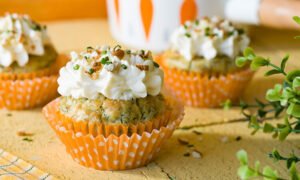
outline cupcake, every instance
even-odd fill
[[[164,68],[166,85],[181,99],[189,106],[200,107],[217,107],[228,99],[234,102],[238,100],[246,85],[253,75],[248,65],[242,68],[236,66],[235,62],[235,58],[242,53],[249,43],[249,39],[244,30],[235,27],[232,23],[227,20],[220,19],[216,17],[209,18],[205,18],[193,21],[188,21],[174,31],[171,37],[171,48],[156,58]]]
[[[59,86],[58,91],[62,96],[53,101],[43,108],[43,112],[46,118],[61,140],[65,144],[67,151],[73,158],[77,162],[87,167],[104,170],[119,170],[135,168],[146,164],[151,161],[160,148],[162,144],[172,133],[179,124],[182,119],[183,113],[183,107],[170,96],[162,93],[163,80],[164,76],[163,72],[159,66],[153,59],[150,51],[136,51],[124,50],[119,46],[113,47],[103,46],[96,48],[89,47],[82,53],[71,52],[71,60],[60,71],[58,81]]]
[[[8,14],[3,17],[0,17],[0,108],[15,109],[23,109],[35,107],[46,103],[53,99],[57,95],[56,91],[57,83],[56,84],[58,69],[58,54],[47,36],[46,27],[35,22],[25,15],[12,14]]]

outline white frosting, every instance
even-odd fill
[[[74,52],[71,53],[71,61],[68,62],[67,65],[60,70],[60,75],[58,79],[58,85],[59,83],[58,92],[63,96],[71,96],[74,98],[86,97],[84,98],[94,99],[98,97],[99,93],[110,99],[123,100],[128,100],[136,98],[143,98],[149,95],[156,96],[161,92],[163,81],[163,71],[157,67],[151,57],[143,58],[137,53],[126,53],[123,58],[112,55],[112,49],[108,47],[102,47],[104,48],[89,50],[89,51],[78,54]],[[95,62],[101,63],[102,67],[94,72],[89,73]],[[139,69],[138,66],[147,67],[147,70]],[[103,59],[108,58],[108,63],[103,63]],[[101,53],[106,50],[105,54]]]
[[[45,28],[34,22],[27,16],[25,16],[14,14],[8,14],[3,17],[0,17],[0,65],[6,67],[10,66],[13,62],[17,62],[20,67],[26,65],[29,59],[29,55],[44,55],[44,45],[50,42],[46,34]]]
[[[204,18],[200,20],[193,21],[189,21],[175,30],[171,37],[172,49],[178,52],[187,60],[190,61],[192,60],[194,56],[199,56],[203,57],[207,60],[210,60],[214,58],[218,55],[223,55],[227,56],[232,59],[233,59],[241,52],[247,47],[250,41],[246,34],[240,31],[233,26],[230,22],[226,20],[222,20],[216,17],[210,18],[212,19]]]

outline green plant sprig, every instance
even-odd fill
[[[236,59],[236,64],[239,66],[243,66],[247,64],[250,64],[251,69],[256,70],[260,67],[267,66],[272,67],[272,69],[266,72],[264,76],[270,76],[276,74],[281,74],[286,78],[282,84],[276,84],[273,89],[269,89],[266,94],[267,103],[257,100],[255,105],[248,105],[247,103],[241,102],[240,105],[243,115],[249,120],[249,127],[254,128],[253,134],[260,130],[266,133],[273,133],[273,137],[275,138],[279,137],[280,140],[284,140],[290,133],[300,133],[300,70],[295,70],[290,72],[286,72],[285,68],[289,58],[288,54],[283,58],[279,66],[271,63],[269,59],[259,56],[257,56],[251,48],[246,48],[244,51],[243,56]],[[264,119],[272,113],[274,118],[278,118],[282,113],[285,117],[284,123],[279,123],[275,126],[269,123],[260,124],[264,122]],[[248,108],[256,108],[256,113],[248,113],[245,111],[250,109]]]
[[[282,156],[275,148],[269,155],[269,157],[275,160],[275,162],[280,161],[286,161],[286,167],[289,168],[291,167],[293,163],[297,164],[295,163],[300,162],[300,157],[296,156],[294,152],[293,152],[287,157]]]
[[[265,179],[266,180],[286,180],[286,179],[279,176],[277,171],[268,166],[264,166],[262,172],[261,169],[260,162],[258,161],[255,162],[254,168],[249,165],[247,152],[244,150],[239,150],[236,155],[238,159],[240,162],[240,166],[238,170],[238,175],[241,179],[245,180],[249,179],[256,178],[260,177]],[[294,180],[299,180],[300,178],[300,176],[298,172],[297,171],[295,162],[293,160],[290,165],[288,169],[289,171],[289,179]]]

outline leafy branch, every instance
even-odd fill
[[[256,178],[260,177],[265,179],[266,180],[287,180],[284,178],[279,176],[277,171],[268,166],[264,166],[262,172],[261,170],[261,166],[259,161],[256,161],[254,167],[252,167],[249,165],[247,152],[244,150],[239,150],[236,155],[238,159],[240,162],[240,166],[238,170],[238,176],[242,179],[246,180],[247,179]],[[289,176],[291,180],[298,180],[300,179],[300,175],[297,171],[295,162],[293,160],[290,165],[288,169],[289,171]],[[279,153],[277,151],[278,155],[277,153],[278,158],[282,158],[281,154],[278,156]]]
[[[244,51],[243,56],[236,59],[236,64],[239,66],[243,66],[247,64],[250,64],[251,69],[256,70],[260,67],[267,66],[272,68],[266,72],[264,76],[270,76],[276,74],[281,74],[285,79],[282,84],[276,84],[274,88],[267,91],[266,95],[267,103],[257,100],[255,105],[250,105],[241,101],[240,106],[243,114],[245,118],[249,120],[249,127],[254,128],[253,134],[260,130],[266,133],[273,133],[273,137],[275,138],[279,137],[280,140],[284,140],[289,134],[294,133],[300,133],[300,70],[295,70],[290,72],[286,72],[285,68],[289,58],[287,54],[281,61],[280,66],[274,64],[268,59],[261,56],[257,56],[251,48],[246,48]],[[265,123],[261,125],[264,121],[267,116],[273,112],[273,117],[276,118],[283,113],[284,117],[284,123],[279,123],[275,126],[269,123]],[[256,113],[248,113],[245,111],[250,109],[256,108]]]

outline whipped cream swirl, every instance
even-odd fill
[[[0,17],[0,65],[6,67],[10,66],[13,62],[17,62],[20,67],[24,66],[28,63],[29,59],[29,55],[44,55],[44,45],[49,44],[49,39],[47,36],[45,27],[43,27],[30,19],[29,17],[25,15],[12,14],[8,14],[3,17]]]
[[[232,23],[227,20],[223,20],[216,17],[209,18],[205,18],[198,20],[192,21],[188,21],[177,29],[174,32],[171,37],[171,41],[172,49],[176,51],[187,60],[190,61],[196,56],[204,57],[204,59],[209,60],[213,59],[219,55],[224,55],[232,59],[233,59],[241,52],[247,47],[250,41],[249,39],[242,29],[238,29],[233,26]]]
[[[88,47],[86,51],[79,54],[75,52],[71,52],[71,61],[68,62],[67,65],[60,70],[60,75],[58,79],[58,85],[59,83],[58,92],[63,96],[71,96],[74,98],[78,98],[83,97],[91,99],[95,99],[101,94],[108,98],[118,100],[128,100],[138,98],[143,98],[149,95],[156,96],[161,92],[164,76],[163,72],[159,67],[157,63],[153,61],[151,52],[140,51],[134,52],[127,50],[122,50],[119,45],[114,48],[106,47],[93,48]]]

